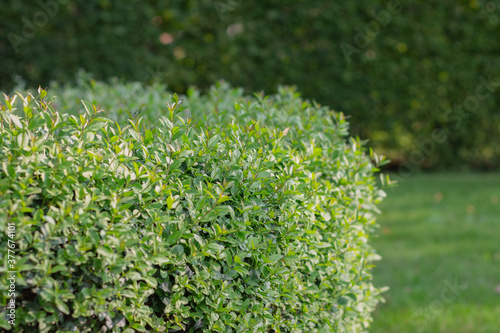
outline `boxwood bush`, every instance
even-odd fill
[[[142,98],[129,86],[118,85],[107,89],[123,92],[100,97],[105,104],[119,104],[118,99],[132,92],[122,109],[130,115],[114,120],[109,110],[87,101],[63,105],[41,88],[36,95],[26,92],[4,97],[0,107],[0,217],[2,274],[16,270],[16,309],[15,326],[10,325],[4,312],[0,319],[1,328],[25,332],[364,332],[383,289],[372,286],[370,270],[378,256],[367,242],[375,228],[376,204],[385,196],[374,177],[384,159],[372,153],[366,153],[360,140],[348,138],[348,124],[342,114],[301,99],[293,89],[281,88],[275,96],[243,96],[241,90],[220,84],[204,96],[192,89],[187,97],[173,96],[163,100],[158,109],[148,111],[155,101],[138,110],[127,110],[131,100]],[[0,303],[5,311],[10,283],[3,277],[0,281]],[[8,244],[15,244],[15,270],[7,264]],[[66,97],[72,101],[72,92],[68,87]],[[15,232],[8,232],[8,224],[15,226]]]

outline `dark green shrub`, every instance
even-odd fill
[[[250,92],[262,89],[271,93],[279,84],[294,85],[307,97],[351,115],[352,134],[371,140],[371,145],[395,161],[408,160],[412,168],[462,167],[491,168],[500,164],[500,116],[497,111],[500,98],[497,93],[499,68],[495,57],[500,51],[497,33],[500,25],[500,3],[496,1],[397,1],[361,0],[347,4],[321,0],[297,1],[272,0],[253,2],[238,0],[155,1],[79,0],[72,1],[54,0],[3,0],[0,15],[0,53],[2,61],[0,68],[0,90],[11,90],[13,75],[21,75],[29,85],[48,85],[50,80],[73,81],[76,70],[83,68],[101,80],[114,76],[144,82],[166,82],[171,90],[184,93],[192,84],[206,90],[213,81],[223,79]],[[58,11],[43,24],[43,16],[49,3],[56,3]],[[445,129],[446,140],[435,139],[433,133],[436,128]],[[477,105],[475,98],[477,90],[482,97]],[[483,89],[484,81],[489,82],[489,90]],[[30,33],[29,24],[37,23]]]
[[[376,203],[385,195],[375,184],[376,165],[384,159],[372,154],[367,156],[360,140],[346,139],[348,127],[343,115],[300,99],[294,90],[282,88],[277,95],[244,97],[239,90],[223,85],[211,90],[207,97],[191,90],[183,110],[176,95],[160,110],[132,116],[120,125],[102,116],[107,114],[86,101],[63,112],[42,89],[38,98],[28,94],[6,97],[0,112],[0,219],[2,272],[16,269],[16,332],[90,332],[105,331],[120,332],[193,331],[208,332],[362,332],[368,327],[381,290],[372,286],[370,270],[377,256],[367,242],[375,226]],[[15,269],[6,267],[8,240],[15,241]],[[0,303],[4,309],[8,301],[9,283],[2,277],[0,284]],[[134,96],[134,90],[120,85],[118,91]],[[4,329],[11,329],[3,314],[0,324]],[[15,235],[7,232],[9,223],[15,226]]]

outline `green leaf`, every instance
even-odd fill
[[[235,266],[233,269],[239,273],[243,277],[245,277],[249,275],[249,271],[245,268],[241,266]]]
[[[175,231],[170,234],[166,241],[167,245],[173,245],[179,239],[182,234],[182,231]]]
[[[69,309],[68,307],[61,299],[57,298],[55,300],[55,304],[58,310],[67,315],[69,315]]]
[[[164,254],[157,254],[153,256],[149,259],[154,263],[159,264],[161,265],[167,263],[172,263],[171,259]]]
[[[135,271],[131,271],[126,274],[126,276],[127,278],[133,281],[137,281],[141,279],[141,274]]]
[[[217,252],[220,251],[224,250],[225,248],[224,246],[216,243],[211,243],[207,245],[207,249],[208,248]]]
[[[142,325],[138,323],[136,323],[132,325],[132,328],[136,330],[137,331],[141,332],[145,332],[146,330],[146,328]]]
[[[130,298],[135,298],[133,299],[137,298],[137,294],[132,291],[133,290],[129,290],[125,289],[125,290],[120,291],[120,293],[123,297]]]
[[[9,113],[6,114],[15,125],[19,128],[23,128],[23,124],[21,122],[20,117],[19,117],[16,115]]]
[[[108,246],[101,246],[95,251],[99,254],[104,257],[109,257],[113,255],[114,254],[110,247]]]
[[[153,134],[151,130],[146,130],[145,135],[144,143],[147,144],[148,144],[153,141]]]
[[[218,204],[222,203],[228,200],[230,200],[230,197],[228,196],[221,196],[220,198],[219,196],[218,203]]]
[[[156,288],[158,284],[156,279],[152,277],[148,276],[143,276],[142,278],[144,281],[148,283],[148,285],[154,288]]]
[[[282,255],[278,254],[274,254],[268,257],[270,258],[268,260],[271,262],[276,262],[282,258]]]
[[[86,114],[90,117],[95,113],[94,105],[86,101],[82,100],[81,101],[82,105],[83,104]]]

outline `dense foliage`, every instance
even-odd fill
[[[366,0],[344,3],[321,0],[300,1],[266,0],[257,3],[239,0],[156,1],[78,0],[17,1],[7,0],[2,2],[0,38],[0,89],[10,90],[13,74],[21,75],[29,85],[47,85],[49,80],[72,81],[77,68],[82,68],[102,79],[114,76],[145,82],[166,82],[172,90],[183,94],[191,84],[205,89],[213,82],[222,78],[251,92],[263,89],[267,92],[274,92],[278,84],[296,85],[305,96],[351,115],[352,133],[371,140],[374,147],[381,148],[396,163],[407,161],[404,171],[422,167],[494,167],[500,163],[500,115],[497,111],[499,96],[496,92],[500,81],[496,56],[500,51],[498,36],[500,18],[498,1],[390,1]],[[433,132],[439,127],[445,132]]]
[[[211,89],[207,96],[192,90],[182,102],[177,96],[164,100],[161,109],[152,108],[162,87],[151,88],[150,105],[137,110],[128,109],[142,86],[130,84],[111,87],[94,82],[93,90],[105,102],[122,106],[130,116],[109,120],[118,111],[103,109],[84,101],[77,105],[68,102],[68,109],[41,88],[38,94],[18,94],[4,99],[0,106],[0,228],[2,244],[15,242],[17,297],[16,332],[67,332],[147,332],[361,332],[366,330],[381,290],[372,286],[370,270],[378,257],[367,242],[375,226],[376,205],[385,194],[375,185],[374,174],[383,159],[372,153],[368,156],[359,140],[347,139],[348,125],[343,115],[300,99],[294,90],[281,88],[277,95],[245,97],[240,89],[233,89],[223,84]],[[0,281],[0,305],[5,309],[9,284],[3,277]],[[0,261],[7,263],[7,246],[1,246]],[[2,313],[0,327],[11,329]],[[66,98],[71,100],[77,90],[67,89]],[[15,232],[8,232],[8,224],[15,226]],[[3,274],[8,270],[5,263],[1,269]]]

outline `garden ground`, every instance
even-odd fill
[[[383,259],[374,271],[375,286],[390,286],[390,291],[385,293],[386,303],[379,305],[370,331],[376,333],[432,332],[447,333],[491,333],[500,331],[500,174],[417,174],[405,179],[394,189],[389,189],[387,198],[380,207],[383,213],[379,218],[380,232],[371,242]]]

